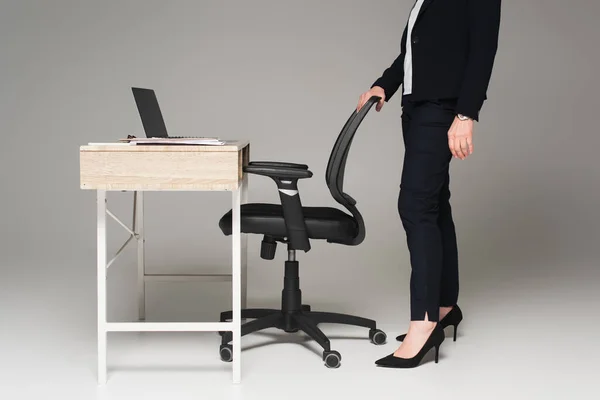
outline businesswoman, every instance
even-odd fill
[[[398,210],[406,234],[411,266],[410,291],[410,310],[411,320],[407,334],[399,336],[400,346],[393,354],[376,361],[378,366],[403,368],[417,367],[428,350],[435,349],[437,363],[439,347],[444,340],[444,328],[452,324],[456,336],[456,328],[464,316],[457,304],[459,285],[457,240],[450,206],[449,165],[452,158],[464,160],[473,153],[473,130],[483,104],[486,99],[498,43],[501,8],[501,0],[417,0],[412,9],[402,37],[400,54],[367,91],[360,96],[358,110],[372,96],[382,97],[375,110],[380,111],[402,85],[402,125],[405,153],[398,202]]]

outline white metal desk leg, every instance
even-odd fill
[[[98,364],[98,368],[97,372],[99,384],[105,384],[107,379],[107,371],[106,360],[107,356],[106,305],[106,291],[107,263],[106,256],[107,252],[106,227],[106,191],[98,190],[97,193],[97,337],[98,341],[97,346],[98,354],[97,358]]]
[[[138,317],[140,321],[144,321],[146,317],[145,302],[146,304],[145,287],[145,243],[144,220],[144,195],[143,191],[136,191],[134,195],[135,209],[134,218],[136,219],[137,227],[135,231],[137,235],[137,268],[138,266],[137,281],[138,307]]]
[[[247,306],[247,251],[248,235],[242,233],[241,236],[241,308],[246,310]],[[241,189],[241,204],[244,204],[248,202],[248,178],[247,174],[244,174],[243,177]]]
[[[233,327],[232,332],[233,360],[232,364],[233,374],[233,383],[240,383],[241,379],[241,248],[240,217],[241,187],[232,192],[232,272],[232,319]]]

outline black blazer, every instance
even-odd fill
[[[456,112],[478,120],[481,106],[487,98],[487,91],[498,44],[501,9],[501,0],[425,0],[423,4],[412,33],[413,87],[411,100],[457,99]],[[400,54],[392,64],[372,86],[381,86],[384,90],[388,102],[402,84],[404,76],[404,57],[406,50],[407,25],[402,36]]]

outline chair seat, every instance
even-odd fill
[[[352,216],[336,208],[324,207],[303,207],[303,211],[308,235],[312,239],[321,239],[333,241],[347,241],[358,235],[358,224]],[[241,205],[241,232],[246,233],[267,235],[284,239],[287,235],[282,206],[278,204],[249,203]],[[231,210],[219,220],[219,227],[225,235],[231,235],[232,229],[232,212]]]

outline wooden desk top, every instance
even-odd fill
[[[238,189],[243,177],[243,166],[247,165],[249,158],[249,142],[245,140],[234,140],[222,145],[155,145],[97,144],[80,146],[80,187],[84,189],[105,190],[117,190],[174,191],[172,190],[227,191]]]
[[[227,140],[225,145],[160,145],[156,144],[148,145],[132,145],[125,143],[108,143],[84,145],[80,147],[80,151],[123,152],[121,151],[130,152],[232,152],[239,151],[246,147],[249,143],[248,140]]]

